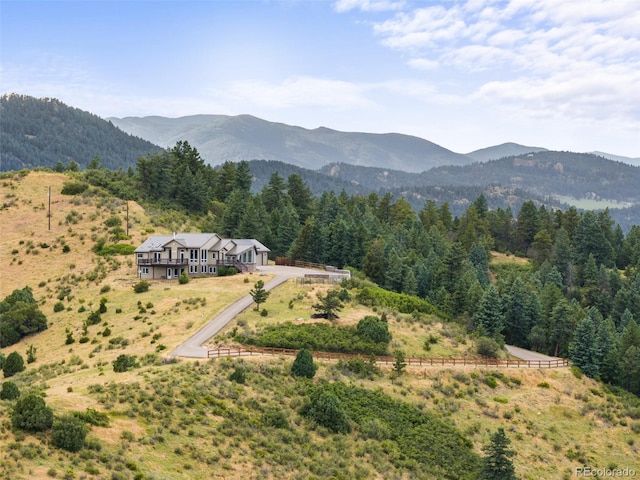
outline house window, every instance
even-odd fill
[[[216,254],[215,252],[211,252],[211,259],[214,260],[216,259]]]
[[[149,274],[149,269],[148,267],[144,267],[140,269],[140,273],[145,275]]]
[[[189,265],[189,273],[193,274],[197,273],[197,266],[195,265]]]
[[[211,274],[215,274],[216,272],[216,267],[210,266],[209,267],[209,273]]]
[[[192,261],[196,261],[197,263],[198,257],[198,250],[196,249],[190,249],[190,260]]]
[[[206,273],[207,269],[207,267],[203,265],[202,267],[201,265],[201,273],[204,273],[202,274]]]
[[[207,251],[203,249],[201,252],[201,261],[202,263],[206,263],[207,261]]]
[[[143,258],[143,254],[142,253],[138,253],[137,256],[138,259],[142,259]]]

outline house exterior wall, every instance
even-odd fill
[[[177,279],[184,271],[190,276],[218,275],[218,268],[222,265],[235,265],[242,271],[255,271],[257,265],[267,265],[267,252],[258,252],[255,245],[247,245],[247,240],[223,240],[216,234],[196,234],[201,236],[188,236],[189,234],[174,234],[173,239],[160,236],[153,236],[138,249],[144,250],[135,252],[136,262],[138,269],[138,277],[142,279]]]

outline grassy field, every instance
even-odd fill
[[[133,258],[102,259],[91,251],[98,237],[110,234],[103,222],[114,215],[125,218],[126,204],[101,194],[71,198],[59,194],[65,175],[32,172],[28,176],[0,179],[3,233],[0,249],[3,266],[0,289],[2,298],[15,289],[30,286],[49,322],[49,329],[1,351],[25,353],[30,344],[36,348],[37,360],[13,379],[22,390],[40,390],[56,414],[92,408],[109,413],[110,427],[92,427],[88,445],[76,455],[54,448],[45,434],[30,435],[10,429],[11,401],[0,401],[0,479],[83,478],[89,479],[344,478],[439,478],[401,467],[392,444],[357,429],[351,435],[335,434],[311,424],[299,412],[310,383],[289,376],[290,358],[255,357],[231,360],[172,362],[167,354],[230,302],[246,294],[258,278],[258,274],[194,280],[185,285],[155,280],[147,293],[135,294],[132,287],[137,281]],[[405,376],[392,380],[389,367],[373,380],[356,378],[333,362],[321,364],[312,384],[340,381],[383,392],[422,411],[433,412],[466,434],[479,454],[493,431],[503,425],[518,454],[514,460],[521,479],[573,479],[576,467],[631,468],[640,473],[640,405],[610,392],[593,380],[577,377],[568,369],[542,370],[533,369],[435,368],[409,368]],[[461,327],[428,316],[420,317],[387,312],[393,345],[412,356],[470,356],[473,346]],[[258,328],[274,322],[309,322],[317,293],[330,287],[323,285],[299,285],[292,281],[274,290],[265,305],[267,317],[248,309],[209,343],[229,344],[233,328]],[[131,245],[137,245],[151,232],[163,233],[136,203],[129,202]],[[367,314],[381,314],[351,301],[340,314],[339,324],[353,324]],[[123,373],[114,373],[111,363],[121,353],[136,355],[142,367]],[[88,314],[99,307],[100,299],[105,297],[107,309],[99,324],[82,329]],[[273,428],[264,419],[276,411],[286,419],[287,428]],[[238,367],[247,372],[246,384],[231,382],[228,375]],[[52,223],[48,231],[47,188],[52,185]],[[427,353],[423,345],[430,335],[438,339]],[[53,312],[57,302],[63,302],[64,310]],[[69,332],[75,342],[64,343]]]

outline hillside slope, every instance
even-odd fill
[[[35,347],[37,359],[12,379],[24,393],[31,389],[42,393],[57,415],[90,408],[107,414],[109,425],[91,427],[88,444],[77,454],[54,448],[48,434],[27,434],[4,428],[0,434],[0,478],[16,480],[59,478],[204,480],[214,478],[347,478],[362,479],[415,478],[419,479],[470,478],[447,469],[464,458],[474,462],[492,432],[503,426],[518,453],[514,460],[520,478],[558,480],[573,476],[577,467],[640,469],[640,402],[614,394],[593,379],[578,378],[568,369],[409,368],[406,375],[391,381],[389,367],[373,379],[360,378],[333,362],[322,362],[314,381],[296,379],[290,375],[291,358],[263,357],[174,363],[163,356],[234,299],[246,294],[260,276],[248,275],[193,280],[185,285],[155,280],[148,292],[136,294],[131,287],[138,282],[132,257],[98,257],[91,249],[101,237],[109,237],[113,217],[126,218],[127,204],[94,188],[77,197],[59,194],[67,175],[38,172],[2,177],[4,200],[0,213],[4,228],[0,251],[7,252],[0,293],[3,297],[15,288],[31,287],[50,328],[2,350],[3,354]],[[443,324],[435,318],[388,312],[394,348],[422,349],[426,338],[437,337],[433,349],[440,356],[445,347],[461,354],[473,344],[456,324]],[[263,322],[308,322],[316,294],[329,286],[289,284],[266,301],[267,318],[248,310],[214,342],[226,342],[234,329],[256,328]],[[343,405],[351,417],[352,433],[333,433],[300,413],[314,390],[326,385],[350,393]],[[152,220],[134,201],[128,205],[132,246],[154,232]],[[135,355],[142,366],[127,372],[115,373],[111,363],[121,354]],[[349,323],[375,311],[351,301],[341,314],[341,322]],[[393,427],[408,418],[431,422],[428,428],[407,428],[413,436],[398,436]],[[107,307],[98,325],[83,326],[90,312],[96,311],[102,297]],[[8,425],[13,401],[0,400],[0,423]],[[428,455],[448,440],[456,439],[464,450],[441,450],[433,457]],[[46,187],[52,186],[52,223],[48,229]],[[238,368],[246,374],[244,384],[229,379]],[[393,407],[373,415],[380,404]],[[56,313],[53,308],[60,301],[64,308]]]
[[[66,105],[55,99],[38,99],[24,95],[9,94],[0,97],[0,171],[19,170],[25,168],[45,167],[54,168],[58,162],[66,167],[71,161],[76,162],[81,169],[86,168],[94,157],[99,157],[105,168],[126,170],[129,166],[134,166],[138,157],[143,157],[150,153],[162,151],[160,147],[140,138],[132,136],[122,131],[109,122],[90,113]]]

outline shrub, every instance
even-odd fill
[[[52,428],[52,443],[57,447],[72,452],[78,452],[84,445],[85,439],[88,431],[87,427],[82,420],[72,415],[65,415],[54,420]]]
[[[101,315],[99,310],[90,313],[87,318],[85,322],[87,326],[97,325],[97,324],[101,323]]]
[[[113,363],[113,368],[114,372],[125,372],[132,368],[136,368],[140,365],[137,362],[136,357],[133,355],[120,354],[117,358]]]
[[[489,376],[484,379],[485,384],[491,388],[494,389],[497,387],[497,382],[496,378],[492,376]]]
[[[0,321],[0,348],[15,344],[23,337],[33,333],[40,332],[47,329],[47,320],[45,315],[40,311],[37,303],[33,296],[30,286],[25,288],[15,290],[1,301],[2,309],[2,321]]]
[[[266,309],[262,309],[260,313],[261,316],[263,317],[267,317],[268,315],[268,310]]]
[[[59,301],[55,304],[54,303],[53,311],[55,312],[59,312],[65,310],[65,306],[63,302]]]
[[[133,287],[135,293],[141,293],[146,292],[148,291],[150,287],[150,283],[146,280],[141,280],[140,282],[136,283]]]
[[[37,357],[37,348],[32,345],[29,345],[26,352],[27,356],[27,362],[28,364],[33,363],[36,361]]]
[[[381,375],[381,370],[375,363],[375,355],[369,362],[361,358],[353,358],[345,361],[340,359],[337,365],[342,372],[346,374],[350,373],[355,375],[360,378],[365,378],[373,380],[377,376]]]
[[[358,336],[359,335],[377,343],[381,342],[385,343],[389,343],[391,339],[391,335],[389,332],[387,323],[381,321],[377,316],[367,316],[358,322],[357,327]]]
[[[30,393],[18,399],[11,414],[12,425],[18,429],[33,432],[44,431],[50,429],[53,423],[53,412],[51,408],[47,407],[43,398],[35,394]]]
[[[92,408],[87,408],[85,412],[73,412],[72,415],[82,421],[88,424],[96,426],[104,427],[108,427],[110,423],[109,418],[107,414],[103,412],[99,412]]]
[[[13,400],[17,399],[20,395],[19,389],[15,383],[10,381],[7,381],[2,384],[2,388],[0,390],[0,399],[5,400]]]
[[[64,245],[62,249],[62,252],[64,253],[68,253],[72,250],[71,249],[69,245]]]
[[[309,351],[305,349],[301,349],[298,353],[292,365],[291,371],[292,375],[299,377],[314,378],[317,368],[313,361],[313,357]]]
[[[189,283],[190,279],[186,271],[183,271],[180,275],[178,279],[179,284],[185,284]]]
[[[312,419],[317,423],[336,433],[347,433],[352,430],[348,422],[347,417],[339,402],[337,397],[332,393],[319,390],[312,395],[311,403],[308,408],[304,410],[304,414]]]
[[[476,350],[478,354],[485,357],[494,358],[498,358],[501,348],[497,341],[489,337],[483,336],[478,338],[476,345]]]
[[[262,423],[266,426],[282,429],[286,429],[289,428],[289,423],[286,415],[280,408],[274,407],[268,407],[264,412],[262,416]]]
[[[66,195],[77,195],[82,193],[89,188],[89,184],[78,181],[72,181],[70,182],[65,182],[62,187],[61,194]]]
[[[245,371],[242,367],[236,366],[236,367],[233,372],[229,375],[229,380],[240,384],[245,384],[246,380],[246,376]]]
[[[121,255],[125,256],[130,255],[134,253],[136,247],[134,245],[126,244],[115,244],[105,245],[103,244],[99,250],[95,252],[102,256],[108,256]]]
[[[25,370],[25,366],[24,361],[21,355],[17,352],[11,352],[7,357],[3,364],[3,369],[4,377],[7,378]]]

